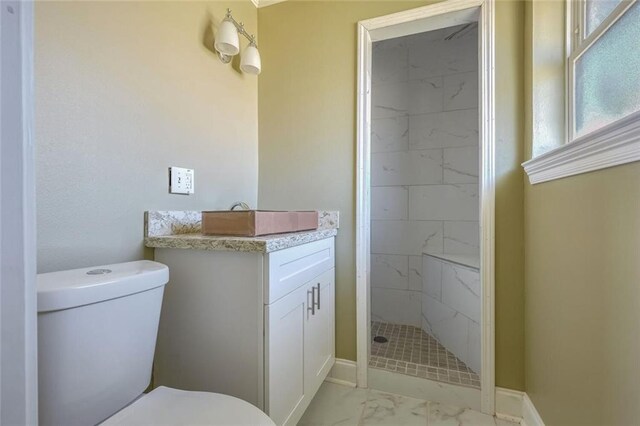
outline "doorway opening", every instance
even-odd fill
[[[493,6],[491,1],[450,1],[359,23],[358,114],[357,281],[358,353],[357,372],[358,386],[388,386],[387,390],[468,407],[494,414],[493,290],[494,284],[494,203]]]
[[[480,388],[480,312],[478,179],[479,175],[477,22],[375,42],[372,51],[371,166],[371,325],[372,337],[369,367],[382,369],[457,385]]]

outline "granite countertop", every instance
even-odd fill
[[[335,236],[338,233],[336,229],[319,230],[282,234],[277,234],[254,237],[213,236],[198,234],[183,234],[153,237],[146,237],[145,242],[147,247],[162,248],[192,249],[205,250],[258,252],[267,253]]]
[[[319,211],[319,228],[316,230],[251,237],[223,236],[213,236],[201,234],[201,213],[193,211],[150,211],[145,214],[145,246],[155,248],[189,249],[202,250],[255,252],[268,253],[336,236],[339,220],[338,212]]]

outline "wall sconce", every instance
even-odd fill
[[[219,28],[215,38],[214,47],[218,54],[218,56],[223,63],[229,63],[232,59],[232,57],[238,54],[240,50],[239,43],[239,33],[249,40],[249,44],[241,56],[240,69],[246,73],[257,75],[261,72],[261,60],[254,35],[249,35],[244,28],[243,23],[239,23],[232,17],[231,10],[227,9],[226,15]]]

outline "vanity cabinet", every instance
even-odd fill
[[[156,249],[155,260],[170,266],[170,280],[165,290],[154,369],[154,386],[164,385],[182,389],[223,393],[238,397],[252,403],[264,411],[279,425],[296,425],[335,362],[335,261],[334,238],[332,237],[269,253],[251,252],[233,252],[183,249]]]
[[[265,328],[268,334],[265,342],[266,382],[268,386],[266,394],[266,406],[271,417],[277,424],[295,424],[299,418],[298,414],[304,411],[332,367],[334,360],[334,269],[331,269],[305,285],[265,308]]]

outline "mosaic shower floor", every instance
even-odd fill
[[[406,325],[401,325],[372,321],[371,331],[372,335],[371,354],[369,362],[369,367],[391,371],[452,384],[476,388],[480,388],[480,379],[478,374],[471,369],[443,346],[434,338],[418,327]],[[382,336],[389,340],[385,343],[376,342],[372,339],[377,336]]]

